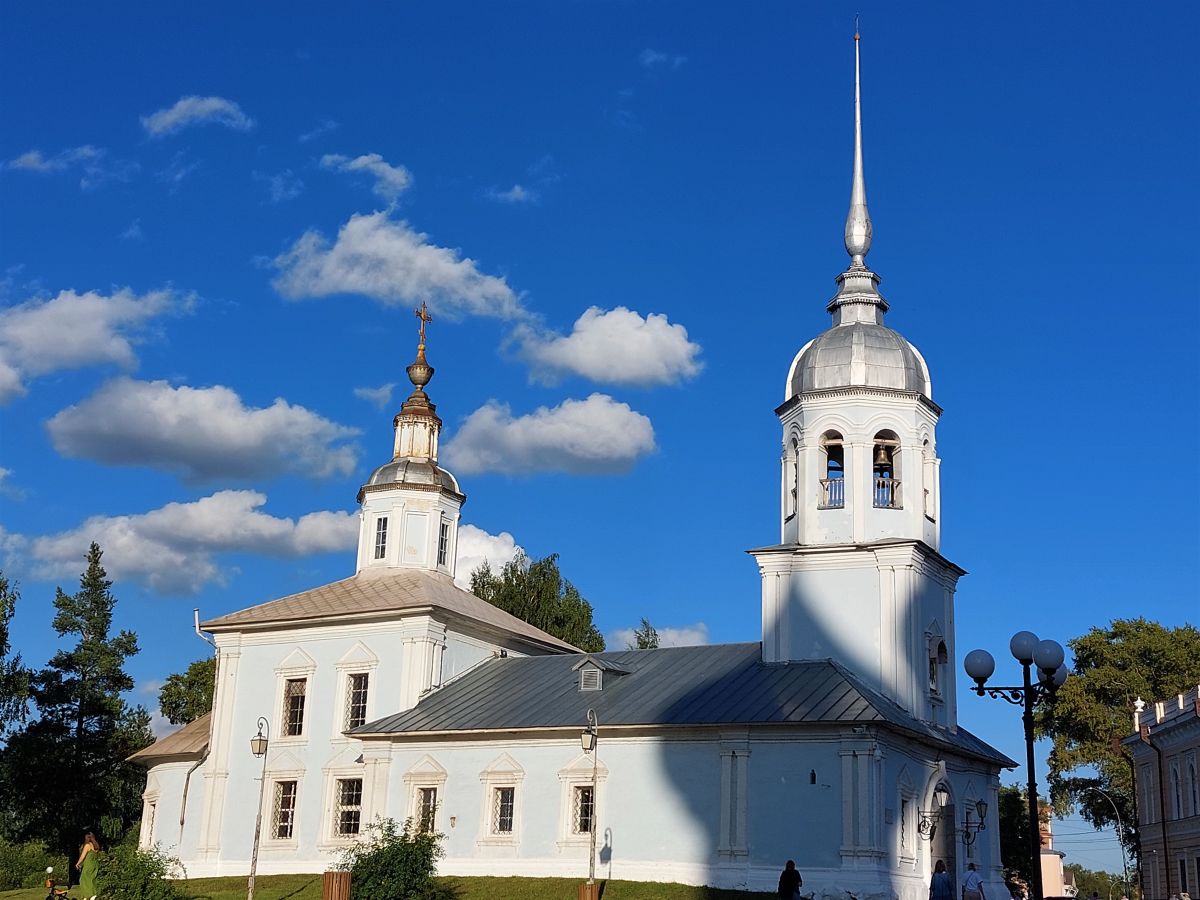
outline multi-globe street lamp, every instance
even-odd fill
[[[1022,665],[1023,680],[1020,686],[990,686],[985,683],[995,672],[995,660],[989,652],[977,648],[964,657],[965,672],[975,681],[974,691],[980,696],[988,695],[1022,707],[1028,781],[1027,792],[1029,815],[1032,900],[1043,900],[1040,827],[1034,757],[1034,709],[1039,701],[1052,703],[1058,690],[1065,681],[1068,673],[1064,665],[1065,653],[1061,645],[1051,640],[1041,640],[1031,631],[1018,631],[1010,641],[1010,653]],[[1031,673],[1036,666],[1036,682]]]
[[[269,743],[269,723],[266,718],[260,717],[257,722],[258,733],[250,740],[251,749],[254,756],[263,760],[258,807],[255,827],[248,886],[247,900],[253,900],[255,889],[256,868],[260,839],[263,803],[266,778],[266,755]]]

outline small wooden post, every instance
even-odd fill
[[[326,871],[323,876],[322,900],[350,900],[351,876],[350,871]]]

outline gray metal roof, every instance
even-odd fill
[[[591,654],[593,658],[624,669],[628,674],[606,673],[602,691],[579,691],[578,655],[490,659],[422,699],[415,708],[361,726],[350,733],[358,735],[446,735],[463,732],[583,727],[590,706],[603,726],[721,726],[767,724],[878,724],[896,729],[1002,766],[1015,766],[1014,762],[961,728],[956,735],[917,720],[831,659],[768,665],[762,662],[759,642]]]
[[[398,614],[430,608],[439,609],[548,649],[570,653],[572,661],[579,658],[576,648],[456,586],[448,575],[412,568],[365,569],[349,578],[225,615],[202,623],[204,629],[210,631],[233,631],[359,616],[377,617],[392,613]]]
[[[852,386],[880,387],[917,393],[928,397],[932,394],[928,370],[916,349],[899,333],[880,324],[865,322],[851,322],[828,329],[803,349],[794,363],[788,390],[788,397],[804,392]]]

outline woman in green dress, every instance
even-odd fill
[[[80,856],[75,865],[81,874],[77,889],[83,900],[96,900],[97,888],[97,876],[99,865],[99,857],[100,845],[94,834],[89,830],[85,835],[84,843],[81,849]]]

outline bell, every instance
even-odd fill
[[[883,445],[876,445],[874,461],[874,466],[889,466],[891,462],[886,449]]]

